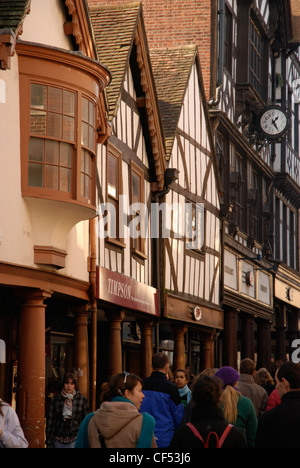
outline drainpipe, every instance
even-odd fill
[[[89,266],[90,288],[91,319],[91,339],[92,343],[91,350],[91,362],[90,395],[90,406],[92,411],[96,411],[96,389],[97,367],[97,309],[96,286],[96,262],[97,258],[96,247],[96,221],[97,217],[89,220],[89,229],[90,249]]]

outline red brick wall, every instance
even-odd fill
[[[217,10],[217,0],[142,0],[143,6],[147,37],[149,48],[172,47],[182,45],[196,44],[199,49],[202,70],[207,100],[212,96],[211,73],[212,67],[216,64],[211,65],[211,57],[215,57],[213,37],[211,33],[211,26],[214,19],[214,14]],[[95,0],[88,0],[88,4],[124,4],[129,3],[128,0]]]

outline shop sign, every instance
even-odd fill
[[[159,316],[158,302],[157,289],[144,284],[126,276],[99,266],[97,269],[97,299],[105,301],[119,306],[126,309],[130,309],[154,315]]]

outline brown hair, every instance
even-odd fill
[[[240,373],[243,374],[252,375],[256,368],[256,365],[254,361],[249,358],[246,358],[242,360],[240,366]]]
[[[76,375],[74,373],[68,372],[70,373],[66,373],[63,380],[63,384],[67,384],[69,381],[70,379],[72,382],[75,386],[76,389],[77,382]]]
[[[106,382],[102,384],[102,392],[100,396],[101,402],[106,401],[111,401],[113,397],[124,396],[125,389],[126,390],[132,391],[139,381],[142,385],[142,379],[134,374],[132,374],[125,372],[121,373],[113,376]]]

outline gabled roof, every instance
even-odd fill
[[[150,54],[153,72],[162,119],[166,150],[166,158],[168,162],[172,152],[173,145],[185,95],[192,70],[193,65],[196,64],[198,72],[199,87],[202,98],[208,138],[210,142],[211,152],[219,193],[221,193],[221,182],[219,173],[211,124],[208,107],[205,96],[205,92],[200,62],[198,47],[194,45],[175,48],[159,49],[151,49]]]
[[[164,133],[165,137],[166,153],[167,160],[170,158],[177,126],[180,116],[181,110],[191,71],[197,52],[196,46],[186,46],[178,48],[156,49],[150,50],[150,54],[154,79],[155,79],[157,93],[162,119]]]
[[[112,75],[112,80],[106,91],[108,110],[108,119],[110,123],[117,114],[126,72],[130,63],[130,57],[134,47],[136,47],[136,59],[139,69],[141,85],[144,95],[144,107],[146,112],[157,181],[157,185],[153,184],[153,190],[162,190],[164,185],[164,174],[166,166],[164,140],[161,119],[153,75],[150,61],[141,2],[136,2],[120,5],[101,4],[91,5],[89,8],[99,60],[108,67]]]
[[[93,27],[96,44],[100,61],[106,65],[112,73],[113,79],[107,91],[108,111],[108,116],[110,121],[114,117],[117,111],[117,104],[120,97],[121,90],[130,55],[132,48],[137,25],[141,11],[141,6],[139,2],[123,5],[108,5],[102,4],[90,6],[90,15]]]

